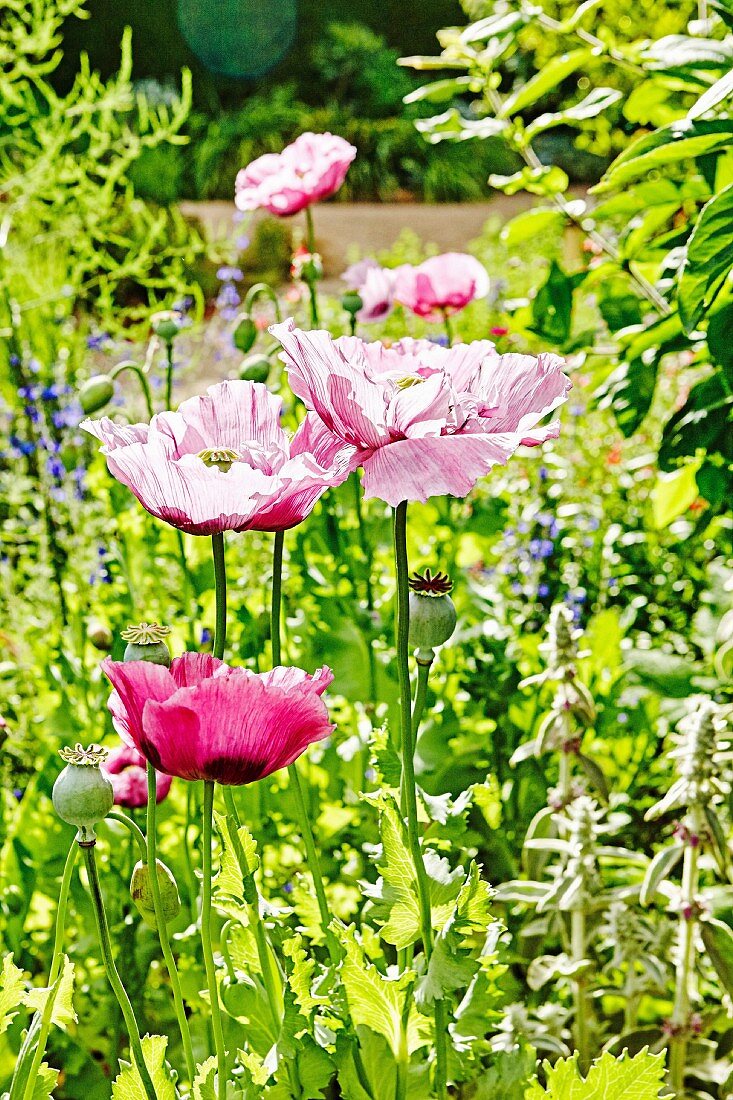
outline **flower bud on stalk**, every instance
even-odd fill
[[[81,386],[78,396],[83,411],[86,415],[90,415],[104,408],[111,400],[114,395],[114,382],[108,375],[100,374],[91,377]]]
[[[429,568],[423,574],[415,573],[409,580],[410,589],[409,606],[409,642],[416,650],[417,663],[431,664],[434,657],[434,649],[448,641],[454,632],[457,620],[457,616],[454,604],[449,594],[454,584],[446,573],[432,574]]]
[[[356,290],[349,290],[344,293],[341,300],[342,307],[350,315],[355,316],[363,307],[363,299]]]
[[[149,927],[156,929],[157,925],[149,864],[138,861],[133,870],[130,885],[131,898],[142,918]],[[160,859],[156,860],[157,877],[160,893],[162,914],[166,924],[171,923],[180,914],[181,902],[176,881],[172,872]]]
[[[152,330],[157,337],[167,344],[171,344],[175,338],[184,326],[185,322],[184,316],[178,310],[164,310],[153,314],[150,319]]]
[[[255,354],[246,357],[241,363],[240,372],[240,379],[247,381],[266,383],[270,373],[271,366],[270,362],[266,356],[259,354]]]
[[[93,845],[96,841],[94,826],[105,818],[114,805],[114,794],[112,785],[99,768],[107,757],[107,751],[94,743],[85,749],[78,743],[74,748],[62,748],[59,755],[67,764],[56,780],[52,794],[53,805],[62,820],[77,827],[77,842],[84,846]]]
[[[128,642],[123,658],[123,662],[144,661],[170,667],[171,661],[170,651],[164,639],[170,634],[170,628],[154,623],[142,623],[130,627],[121,632],[121,637]]]
[[[248,353],[255,344],[257,337],[257,327],[251,316],[247,315],[239,320],[233,330],[233,342],[235,347],[244,354]]]

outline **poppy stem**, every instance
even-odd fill
[[[180,981],[174,957],[172,951],[162,904],[157,868],[156,810],[157,796],[156,773],[152,764],[147,763],[147,789],[148,793],[146,826],[147,836],[147,860],[149,867],[151,888],[156,921],[162,951],[171,982],[175,1010],[181,1035],[189,1081],[193,1081],[196,1069],[189,1026],[185,1011]]]
[[[415,746],[413,734],[412,705],[409,659],[409,571],[406,534],[407,526],[407,501],[402,501],[394,510],[394,544],[396,579],[396,622],[395,627],[397,663],[400,691],[400,717],[402,772],[401,786],[405,803],[408,844],[415,868],[420,912],[421,932],[426,963],[430,961],[433,945],[430,891],[420,844],[414,760]],[[440,1100],[445,1100],[447,1093],[447,1066],[445,1006],[442,1000],[436,1000],[434,1008],[436,1061],[435,1072],[435,1091]]]
[[[447,308],[442,311],[444,326],[448,342],[448,347],[452,347],[454,335]]]
[[[111,370],[109,376],[113,381],[122,373],[126,371],[130,371],[134,373],[138,379],[145,403],[148,416],[151,421],[155,414],[155,409],[149,384],[146,376],[142,369],[135,363],[130,361],[124,361]]]
[[[165,409],[170,411],[172,402],[173,376],[174,369],[173,350],[173,341],[169,339],[166,343],[166,374],[165,397]]]
[[[226,1058],[219,997],[219,991],[213,954],[211,925],[212,909],[212,842],[214,787],[214,782],[207,779],[204,783],[202,849],[202,898],[200,932],[211,1011],[211,1017],[217,1063],[217,1100],[226,1100],[227,1085],[226,1076]]]
[[[329,908],[309,814],[306,805],[300,777],[295,763],[288,766],[288,773],[298,809],[299,821],[306,850],[306,856],[314,885],[322,927],[331,958],[334,963],[338,962],[338,949],[330,926],[332,919]],[[280,663],[281,656],[282,580],[284,537],[284,531],[277,531],[274,538],[271,610],[271,646],[273,667]]]
[[[82,845],[90,891],[92,898],[103,964],[106,975],[120,1007],[128,1033],[130,1051],[148,1100],[156,1100],[156,1092],[143,1053],[139,1030],[133,1008],[115,965],[95,858],[95,842]]]
[[[311,327],[318,328],[320,324],[316,288],[316,280],[313,278],[307,280],[310,297]],[[314,222],[310,205],[305,207],[305,211],[307,242],[308,251],[312,257],[315,253],[316,247]]]
[[[215,630],[213,648],[213,656],[222,660],[224,654],[227,628],[226,618],[227,606],[227,588],[223,533],[217,532],[211,535],[215,577],[216,606],[215,621]]]
[[[109,819],[117,821],[124,825],[136,842],[140,853],[141,860],[145,865],[148,861],[148,852],[146,839],[144,834],[137,824],[132,818],[118,810],[114,810],[107,815]]]

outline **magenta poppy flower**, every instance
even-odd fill
[[[110,781],[114,791],[114,801],[116,805],[134,809],[147,806],[147,783],[146,760],[134,747],[126,744],[111,751],[102,766],[102,770]],[[161,802],[168,796],[172,782],[172,776],[156,772],[156,802]]]
[[[235,201],[239,210],[248,211],[262,208],[277,216],[290,216],[331,195],[341,187],[349,167],[357,153],[356,148],[342,138],[330,133],[316,134],[308,132],[301,135],[279,154],[266,154],[253,161],[237,174]]]
[[[350,266],[344,273],[342,279],[349,288],[357,291],[362,300],[362,306],[355,316],[361,323],[370,323],[384,319],[392,310],[394,303],[395,282],[400,269],[383,269],[375,260],[368,258]]]
[[[101,441],[110,473],[131,490],[148,512],[185,532],[204,536],[227,530],[283,531],[302,521],[328,487],[340,484],[349,475],[352,452],[325,430],[318,418],[308,417],[290,440],[280,425],[281,399],[271,394],[263,384],[244,381],[225,381],[209,388],[206,395],[185,400],[176,412],[159,413],[149,424],[120,425],[107,418],[83,421],[81,426]]]
[[[364,495],[381,499],[394,507],[402,501],[423,501],[435,495],[465,496],[480,477],[497,464],[504,464],[521,444],[534,445],[559,435],[558,421],[538,427],[540,420],[565,400],[571,383],[562,372],[563,361],[555,355],[498,355],[489,340],[444,348],[428,341],[405,339],[390,347],[346,336],[335,340],[325,331],[299,331],[290,319],[269,329],[281,344],[292,390],[318,415],[335,440],[340,440],[356,448],[352,463],[364,467]]]
[[[210,780],[226,785],[245,785],[293,763],[309,745],[330,735],[335,727],[329,721],[326,706],[320,697],[333,680],[332,670],[324,666],[311,676],[298,668],[281,666],[261,675],[242,668],[233,668],[210,655],[188,652],[173,660],[169,669],[146,662],[115,662],[106,658],[101,666],[113,685],[109,706],[116,729],[160,772],[188,780]]]
[[[476,298],[484,297],[488,294],[490,285],[488,274],[482,264],[471,255],[459,253],[448,253],[428,259],[418,266],[406,265],[398,270],[394,293],[396,299],[417,315],[432,321],[440,320],[446,314],[451,314],[461,310]]]

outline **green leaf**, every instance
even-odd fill
[[[652,512],[652,521],[655,528],[661,530],[668,526],[672,521],[685,512],[698,497],[699,493],[696,476],[701,463],[695,462],[668,473],[658,474],[650,496]]]
[[[441,114],[424,119],[416,119],[414,123],[416,129],[425,136],[429,143],[436,144],[444,140],[454,140],[461,141],[473,138],[484,139],[497,136],[506,130],[508,124],[504,121],[494,118],[472,119],[466,118],[453,106]]]
[[[590,190],[599,193],[622,187],[631,181],[644,176],[653,169],[683,160],[695,158],[733,145],[733,120],[694,121],[683,119],[671,123],[643,136],[634,142],[617,157],[599,184]]]
[[[607,781],[602,769],[593,759],[581,753],[577,753],[576,758],[591,785],[599,796],[602,801],[607,803],[609,798],[609,789]]]
[[[523,1046],[509,1051],[501,1051],[495,1056],[492,1067],[478,1081],[474,1100],[524,1100],[527,1087],[536,1069],[536,1057],[531,1047]]]
[[[176,1100],[176,1090],[169,1066],[164,1059],[169,1039],[163,1036],[153,1035],[142,1038],[143,1055],[155,1089],[156,1100]],[[121,1071],[114,1081],[112,1087],[112,1100],[147,1100],[147,1095],[141,1078],[135,1065],[120,1060]]]
[[[644,906],[651,904],[656,896],[659,886],[668,876],[681,859],[684,850],[682,845],[676,844],[656,853],[649,865],[642,884],[639,897],[640,904]]]
[[[574,281],[565,273],[557,262],[552,260],[546,280],[535,296],[532,302],[532,330],[552,344],[559,346],[564,345],[570,336],[572,322]]]
[[[611,404],[618,425],[626,438],[632,436],[640,427],[651,407],[656,386],[658,363],[658,358],[648,363],[639,357],[621,363],[606,380],[598,395],[604,395],[602,405]]]
[[[685,330],[689,333],[708,309],[733,267],[733,183],[707,203],[703,208],[688,241],[680,277],[678,296],[680,313]]]
[[[366,1026],[386,1040],[395,1058],[399,1059],[405,1043],[409,1052],[422,1045],[416,1025],[415,1014],[411,1014],[406,1035],[404,1035],[402,1018],[407,991],[415,976],[407,972],[396,979],[386,978],[367,960],[361,947],[357,942],[354,926],[339,930],[339,939],[345,951],[345,958],[342,964],[341,973],[351,1018],[355,1026]]]
[[[52,988],[32,987],[25,996],[25,1005],[32,1010],[42,1014],[50,997],[54,998],[51,1019],[51,1023],[65,1030],[70,1024],[78,1022],[72,1003],[74,988],[74,965],[65,954],[63,960],[63,965],[59,978]]]
[[[690,390],[686,404],[665,425],[658,457],[660,468],[664,470],[675,469],[681,460],[696,456],[698,452],[712,453],[717,450],[730,456],[731,443],[730,420],[733,407],[733,398],[729,395],[719,374],[713,374],[696,385]]]
[[[707,330],[707,340],[710,353],[714,361],[722,370],[729,384],[733,387],[733,303],[725,306],[710,317]]]
[[[251,898],[254,885],[253,875],[259,867],[259,859],[255,840],[246,825],[241,825],[237,830],[234,821],[231,817],[215,812],[214,818],[221,845],[220,868],[214,882],[214,895],[216,900],[243,902],[248,894]]]
[[[513,195],[522,189],[534,194],[544,196],[564,193],[570,184],[567,174],[556,165],[549,166],[544,165],[536,168],[527,167],[509,176],[493,174],[488,178],[489,185],[509,195]]]
[[[733,930],[726,924],[713,918],[708,918],[700,923],[700,933],[708,956],[720,980],[729,996],[733,997]]]
[[[543,66],[540,71],[504,101],[501,111],[501,117],[507,118],[531,105],[555,88],[580,67],[585,65],[593,55],[590,49],[582,48],[553,58]]]
[[[435,102],[439,103],[448,101],[471,87],[473,77],[467,76],[460,76],[435,81],[414,90],[402,98],[405,105],[417,102]]]
[[[718,80],[702,95],[688,112],[688,118],[694,120],[701,117],[733,94],[733,69]]]
[[[566,125],[571,122],[580,122],[598,115],[622,98],[622,92],[609,88],[599,87],[592,90],[582,101],[560,112],[542,114],[526,127],[526,140],[531,140],[538,134],[558,125]]]
[[[22,971],[14,964],[12,954],[8,953],[4,956],[3,961],[2,975],[0,977],[0,1035],[7,1031],[24,999],[25,983]]]
[[[542,234],[559,231],[564,221],[564,216],[559,210],[539,208],[524,212],[516,216],[501,229],[500,237],[510,248]]]
[[[197,1067],[197,1071],[192,1086],[194,1100],[218,1100],[217,1096],[215,1080],[217,1069],[217,1059],[214,1054],[203,1063]]]
[[[645,1049],[632,1058],[625,1055],[618,1059],[606,1052],[595,1061],[584,1080],[579,1072],[577,1064],[577,1053],[570,1059],[560,1059],[553,1065],[543,1063],[548,1086],[544,1089],[535,1081],[526,1094],[526,1100],[543,1100],[548,1097],[552,1100],[658,1100],[665,1068],[665,1054],[651,1054]]]

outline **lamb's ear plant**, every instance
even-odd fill
[[[727,997],[733,997],[733,931],[729,925],[713,915],[718,905],[730,906],[731,862],[727,831],[733,755],[730,733],[730,711],[701,696],[694,703],[693,709],[679,722],[668,757],[674,764],[675,778],[666,795],[647,812],[647,820],[656,820],[674,812],[680,815],[673,829],[673,841],[659,850],[650,863],[641,890],[640,901],[648,906],[659,894],[667,900],[678,921],[675,967],[676,975],[672,1013],[663,1026],[669,1051],[669,1083],[676,1097],[684,1098],[688,1071],[698,1078],[716,1079],[720,1063],[716,1068],[717,1045],[712,1036],[718,1029],[718,1007],[709,1004],[709,976],[714,974]],[[681,885],[669,879],[681,863]]]

